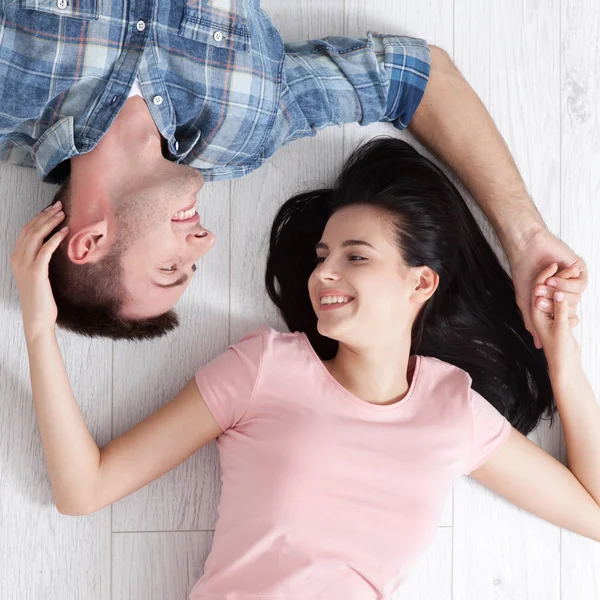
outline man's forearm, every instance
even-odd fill
[[[509,257],[518,252],[535,231],[545,227],[544,221],[531,199],[508,148],[488,112],[477,95],[443,50],[431,46],[431,73],[423,98],[409,125],[412,134],[443,160],[459,177],[489,219]]]

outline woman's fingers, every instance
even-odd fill
[[[45,237],[64,219],[64,212],[59,208],[63,205],[59,202],[48,209],[43,211],[34,217],[28,224],[24,226],[19,236],[15,249],[30,264],[36,259],[41,248]]]
[[[557,290],[543,286],[537,286],[534,290],[535,300],[535,306],[544,312],[551,314],[553,313],[553,295]],[[565,292],[561,292],[564,296],[564,300],[567,304],[568,308],[568,313],[570,317],[576,314],[579,298],[579,294],[572,294]]]
[[[39,263],[39,267],[47,267],[50,261],[52,255],[56,250],[62,241],[64,240],[68,233],[68,227],[65,226],[51,237],[42,247],[38,255],[37,259]]]
[[[554,295],[554,308],[553,327],[557,329],[557,333],[567,334],[569,330],[569,308],[565,296],[563,292],[556,292]]]

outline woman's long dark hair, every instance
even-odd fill
[[[318,333],[317,320],[309,298],[307,282],[316,265],[315,245],[320,239],[329,217],[338,210],[349,205],[367,205],[379,207],[390,215],[395,225],[397,246],[408,267],[428,266],[439,275],[439,286],[420,312],[413,326],[410,353],[434,357],[459,367],[471,375],[473,388],[502,413],[525,436],[536,427],[546,411],[552,422],[556,410],[544,352],[536,349],[516,303],[513,282],[503,268],[457,189],[441,170],[407,143],[393,138],[376,138],[354,152],[333,187],[295,195],[280,208],[272,227],[266,275],[267,290],[290,330],[304,332],[322,360],[334,358],[339,343]]]

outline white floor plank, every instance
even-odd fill
[[[59,514],[55,506],[33,406],[25,341],[22,332],[17,292],[9,266],[9,258],[19,231],[23,225],[50,202],[55,188],[40,184],[34,171],[4,164],[0,164],[0,261],[0,412],[0,598],[26,600],[60,600],[82,598],[93,600],[110,600],[110,513],[100,513],[82,518],[75,518]],[[93,341],[60,334],[60,341],[73,389],[92,435],[102,444],[110,439],[110,392],[111,346],[108,342]]]
[[[600,187],[600,7],[594,0],[581,1],[563,0],[561,20],[562,32],[561,99],[562,135],[561,170],[561,233],[566,242],[579,254],[585,258],[589,273],[588,288],[581,300],[580,325],[575,331],[582,349],[583,364],[596,396],[600,400],[600,375],[598,368],[600,321],[600,260],[597,249],[597,234],[600,217],[598,202]],[[562,536],[562,599],[584,600],[588,598],[600,598],[600,544],[564,530]],[[563,462],[567,460],[563,447]]]
[[[474,0],[458,0],[455,4],[455,62],[488,108],[511,150],[532,196],[553,232],[559,227],[560,201],[558,181],[559,147],[559,20],[559,0],[542,3],[526,0],[495,1],[483,4]],[[454,584],[454,597],[463,599],[520,597],[554,599],[559,598],[560,588],[557,574],[560,568],[560,530],[516,509],[475,482],[464,480],[455,486]],[[550,432],[545,422],[529,437],[558,458],[560,434],[558,424]]]
[[[213,532],[157,532],[153,533],[113,533],[113,543],[112,566],[113,572],[111,600],[185,600],[194,585],[204,571],[204,564],[212,543]]]

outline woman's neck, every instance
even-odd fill
[[[388,347],[353,349],[341,344],[335,359],[323,362],[331,375],[346,389],[355,396],[369,403],[384,405],[401,401],[407,393],[410,386],[407,375],[410,345],[400,342]]]

